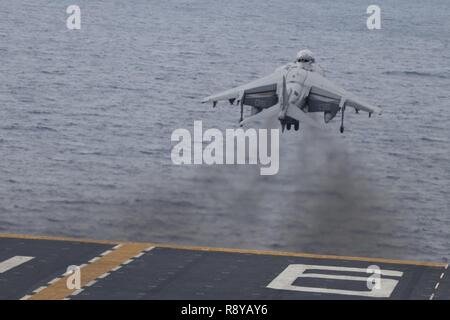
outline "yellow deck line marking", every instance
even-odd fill
[[[369,262],[374,262],[394,264],[412,265],[434,267],[448,267],[448,263],[432,262],[425,262],[410,260],[403,260],[379,258],[356,257],[350,256],[326,255],[307,253],[300,253],[280,251],[245,249],[221,248],[195,246],[151,243],[139,243],[151,247],[156,247],[174,249],[201,251],[220,252],[263,255],[282,256],[300,257],[320,259],[343,260]],[[119,245],[128,243],[125,241],[97,240],[84,239],[68,237],[42,236],[14,234],[0,234],[0,238],[12,238],[38,240],[70,241],[79,242],[101,244],[114,244]]]
[[[128,243],[106,255],[102,256],[96,261],[81,268],[81,288],[93,283],[99,277],[112,270],[149,247],[148,244]],[[30,297],[29,300],[61,300],[68,297],[73,294],[81,291],[79,290],[67,288],[67,280],[70,275],[64,277],[38,292]]]
[[[338,260],[358,261],[369,262],[374,262],[394,264],[415,265],[419,266],[440,267],[445,267],[446,263],[434,262],[425,262],[410,260],[403,260],[379,258],[355,257],[349,256],[326,255],[307,253],[299,253],[278,251],[264,250],[242,249],[220,248],[216,248],[196,246],[175,245],[169,244],[168,245],[162,244],[152,244],[157,248],[163,248],[187,250],[201,251],[218,252],[238,253],[245,254],[267,255],[278,256],[282,256],[299,257],[319,259]]]
[[[0,233],[0,238],[14,238],[18,239],[37,240],[63,241],[76,242],[86,243],[101,244],[113,244],[115,245],[126,241],[99,240],[70,237],[50,236],[37,235],[17,234],[4,233]]]

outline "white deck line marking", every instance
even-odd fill
[[[434,290],[436,291],[438,288],[440,284],[440,282],[438,281],[435,286]],[[445,271],[440,274],[440,279],[444,279],[443,278],[445,275]],[[434,298],[435,294],[436,293],[433,293],[430,298],[431,301]],[[444,268],[444,270],[447,270],[448,268],[448,263]]]
[[[100,259],[99,257],[95,257],[90,260],[89,259],[89,263],[92,263]]]
[[[23,297],[19,299],[21,300],[27,300],[32,296],[30,295],[26,295]]]
[[[108,272],[106,273],[105,273],[97,278],[97,279],[101,279],[105,278],[111,274]]]
[[[34,294],[38,293],[46,288],[46,286],[42,286],[33,291],[33,293],[36,293]]]
[[[123,244],[119,244],[115,246],[114,245],[113,250],[114,250],[118,249],[123,246]]]
[[[122,265],[125,265],[130,263],[134,260],[132,259],[130,259],[122,263]]]
[[[136,259],[142,257],[145,253],[150,251],[154,249],[156,247],[152,246],[150,247],[145,249],[138,254],[133,257],[134,258]]]
[[[83,289],[79,289],[75,291],[70,295],[74,296],[77,295],[83,291]]]
[[[24,256],[15,256],[2,262],[0,262],[0,273],[3,273],[10,270],[11,269],[20,265],[33,259],[34,259],[34,257]]]
[[[49,282],[48,281],[48,285],[50,285],[56,282],[62,278],[58,277],[54,279]]]
[[[104,256],[112,252],[112,250],[108,250],[100,254],[100,256]]]
[[[85,287],[89,287],[93,285],[97,282],[97,280],[93,280],[91,281],[85,285]]]

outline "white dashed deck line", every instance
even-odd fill
[[[85,290],[86,288],[90,287],[96,283],[101,279],[105,278],[111,274],[111,273],[116,271],[122,268],[123,266],[128,264],[134,261],[142,256],[147,252],[153,249],[155,247],[150,247],[142,251],[132,258],[124,262],[116,267],[105,273],[88,283],[86,285],[72,293],[71,296],[74,296],[79,294]],[[118,249],[123,246],[122,245],[123,244],[117,245],[111,250],[108,250],[104,252],[98,257],[93,258],[88,262],[91,263],[96,261],[101,258],[99,257],[101,256],[105,256]],[[71,298],[67,298],[68,301]]]
[[[63,278],[68,276],[72,274],[74,272],[68,271],[70,272],[65,271],[60,277],[57,277],[48,282],[47,285],[43,286],[40,287],[34,290],[31,295],[25,295],[25,296],[20,299],[21,300],[27,300],[31,298],[32,296],[32,295],[37,294],[51,285],[52,285]],[[84,266],[88,265],[86,264],[84,264],[78,267],[81,269]]]
[[[95,284],[96,282],[97,284],[97,280],[93,280],[91,281],[85,285],[85,287],[89,287]]]
[[[133,257],[137,259],[138,258],[139,258],[145,254],[145,252],[142,252],[137,255]]]
[[[108,250],[100,254],[100,256],[104,256],[112,252],[112,250]]]
[[[54,279],[48,282],[46,286],[42,286],[32,292],[32,295],[27,295],[21,298],[21,300],[28,300],[31,296],[40,292],[63,278],[64,278],[74,273],[71,271],[67,271],[63,273],[61,277],[54,278]],[[98,256],[93,258],[87,263],[82,264],[78,266],[81,269],[85,267],[89,264],[94,262],[100,259],[101,256],[104,256],[110,253],[114,250],[114,248],[119,248],[123,245],[116,245],[113,249],[113,250],[108,250],[104,252]],[[83,291],[82,287],[81,289],[75,291],[72,295],[74,295],[78,294]],[[93,285],[98,280],[94,280],[87,284],[88,285]],[[66,298],[68,299],[63,299],[66,300],[70,300],[70,298]]]
[[[102,253],[98,256],[93,258],[86,264],[81,265],[80,268],[84,267],[99,260],[100,258],[105,256],[122,247],[122,244],[121,244],[114,246],[111,250],[107,250]],[[105,273],[96,279],[93,280],[88,283],[81,288],[73,292],[70,296],[74,296],[79,294],[85,290],[86,288],[91,286],[98,282],[98,279],[104,278],[109,275],[109,273]],[[70,297],[68,297],[63,300],[70,300]]]
[[[111,274],[108,272],[106,273],[105,273],[97,278],[97,279],[101,279],[105,278]]]
[[[38,288],[33,291],[34,294],[38,293],[45,289],[47,286],[42,286]]]
[[[434,291],[430,297],[430,301],[431,300],[435,297],[435,294],[438,289],[440,285],[440,281],[444,278],[446,272],[445,270],[449,269],[448,268],[448,263],[444,268],[444,270],[445,271],[440,274],[439,280],[436,284],[434,288],[435,293]]]
[[[128,264],[143,256],[145,253],[153,249],[155,247],[150,247],[140,252],[136,255],[133,258],[129,259],[116,267],[110,270],[110,272],[105,273],[98,277],[94,280],[85,285],[84,287],[79,290],[75,291],[77,292],[71,295],[74,295],[78,294],[80,293],[88,287],[92,286],[96,283],[101,279],[105,278],[111,274],[111,273],[116,271],[122,268],[123,266]],[[123,245],[122,244],[115,246],[112,250],[108,250],[102,253],[100,256],[104,256],[110,253],[115,250],[119,249]],[[97,257],[90,260],[89,263],[91,263],[98,260],[101,257]]]
[[[62,278],[58,277],[54,279],[49,282],[48,281],[48,285],[49,285],[53,284],[61,279]]]
[[[79,289],[75,291],[71,294],[71,296],[75,296],[82,292],[83,290],[84,289]]]
[[[110,270],[112,271],[113,272],[114,272],[122,268],[122,266],[120,265]]]

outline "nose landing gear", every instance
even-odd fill
[[[288,116],[283,117],[285,118],[279,119],[282,126],[282,128],[283,132],[285,127],[287,130],[291,130],[292,127],[294,127],[294,130],[297,131],[299,130],[299,121],[295,119]]]

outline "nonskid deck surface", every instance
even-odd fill
[[[53,299],[221,299],[440,299],[450,299],[450,272],[447,264],[441,263],[318,255],[312,254],[181,246],[144,243],[134,243],[6,234],[0,234],[0,299],[19,299],[30,300]],[[76,286],[75,273],[67,274],[69,266],[79,266],[79,290]]]

